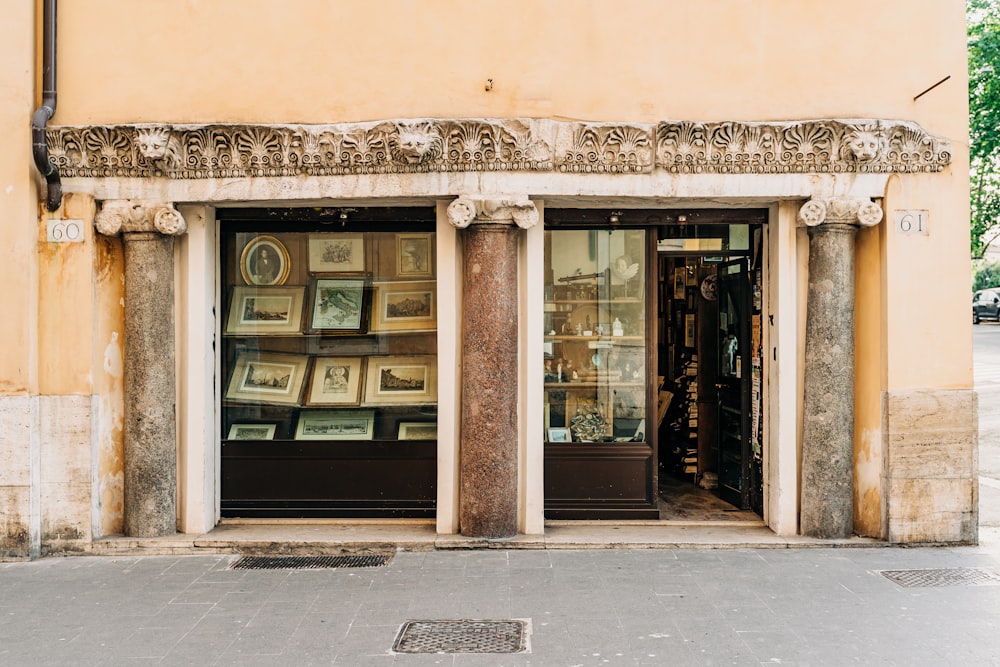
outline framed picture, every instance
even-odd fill
[[[432,278],[434,274],[433,241],[433,233],[401,233],[396,235],[396,245],[395,258],[396,276],[400,278]]]
[[[312,290],[312,305],[309,329],[317,331],[345,331],[364,332],[367,324],[366,291],[367,278],[320,278],[313,281]]]
[[[282,285],[288,278],[291,266],[290,256],[287,249],[276,237],[268,235],[259,235],[250,240],[244,247],[241,254],[240,267],[242,278],[246,284],[263,286]]]
[[[436,283],[432,280],[418,282],[383,282],[374,284],[375,301],[372,331],[434,330],[436,326]]]
[[[691,348],[695,347],[695,314],[686,314],[684,322],[685,324],[685,338],[684,343],[685,347]]]
[[[362,405],[369,406],[392,404],[436,404],[437,397],[436,356],[386,356],[386,357],[368,357],[364,394]]]
[[[345,410],[339,411],[302,411],[297,424],[295,435],[295,440],[372,440],[374,428],[374,411]]]
[[[570,428],[563,428],[548,428],[548,441],[555,443],[566,443],[571,442]]]
[[[317,357],[314,362],[309,389],[306,400],[306,405],[359,405],[361,395],[362,357]]]
[[[273,423],[232,423],[227,440],[272,440],[275,434],[277,425]]]
[[[252,351],[241,351],[237,357],[225,396],[226,400],[239,402],[266,403],[285,405],[299,405],[304,383],[308,359],[306,356]]]
[[[437,440],[437,422],[400,422],[398,425],[398,431],[397,438],[400,440]]]
[[[674,279],[673,298],[679,300],[685,298],[686,274],[686,269],[683,267],[676,267],[674,270]]]
[[[329,233],[325,234],[311,234],[308,238],[308,270],[312,273],[355,272],[363,272],[365,268],[365,250],[363,234]]]
[[[236,286],[233,290],[225,333],[231,335],[249,334],[254,335],[297,334],[301,332],[301,322],[305,287],[244,287]]]

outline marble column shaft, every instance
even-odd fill
[[[822,538],[848,538],[853,533],[854,425],[854,310],[855,288],[855,238],[859,222],[869,226],[881,219],[881,210],[870,201],[844,199],[814,200],[804,206],[798,217],[809,226],[809,275],[807,301],[802,449],[801,534]]]
[[[112,235],[122,232],[124,243],[125,314],[124,345],[124,533],[132,537],[154,537],[176,533],[176,492],[177,480],[175,355],[173,295],[173,236],[186,231],[184,220],[172,206],[116,201],[105,203],[94,224],[101,233]]]
[[[519,229],[537,224],[538,211],[527,198],[486,199],[464,196],[452,202],[448,209],[449,221],[460,229],[463,257],[462,358],[462,414],[460,432],[460,476],[459,527],[462,535],[492,539],[511,537],[517,533],[518,503],[518,255]]]
[[[460,523],[462,535],[492,538],[508,537],[517,534],[517,463],[518,441],[517,419],[518,377],[517,356],[518,324],[517,263],[518,229],[509,225],[475,224],[463,233],[463,351],[461,444]]]

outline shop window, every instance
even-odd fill
[[[221,358],[222,372],[223,514],[284,516],[408,514],[408,510],[433,506],[437,428],[437,395],[435,239],[430,222],[393,225],[392,220],[360,225],[337,224],[337,232],[306,220],[301,231],[286,222],[277,227],[259,223],[224,222],[222,228]]]
[[[645,230],[551,230],[546,232],[544,375],[544,406],[545,438],[547,443],[618,443],[646,441],[647,365]]]

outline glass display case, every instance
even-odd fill
[[[435,241],[430,211],[423,221],[397,220],[384,211],[377,224],[338,224],[335,232],[308,218],[270,226],[253,218],[222,222],[221,358],[222,378],[222,516],[332,516],[425,515],[434,501],[437,412]]]

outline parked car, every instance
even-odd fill
[[[981,320],[986,319],[996,320],[1000,323],[1000,288],[990,288],[981,290],[975,292],[973,297],[972,308],[973,323],[978,324]]]

